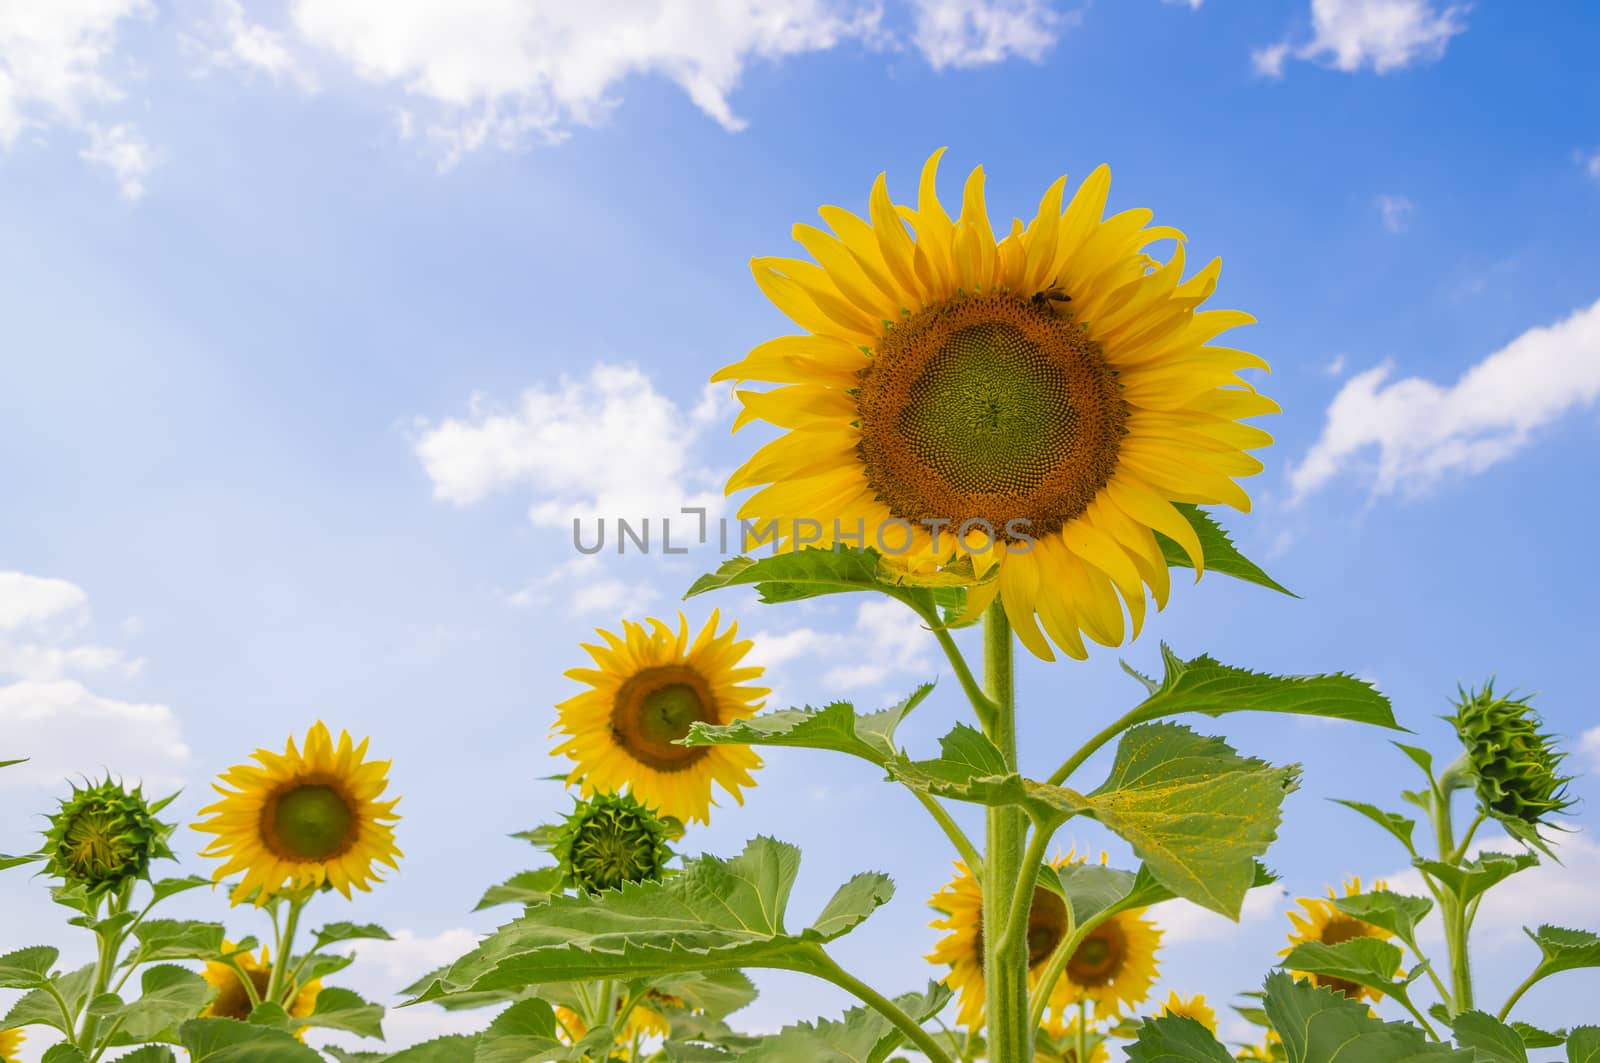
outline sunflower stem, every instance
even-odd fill
[[[813,962],[805,966],[804,970],[836,985],[860,999],[899,1028],[931,1063],[953,1063],[949,1055],[930,1034],[893,1002],[847,972],[820,947],[815,947],[811,957]],[[990,1055],[992,1061],[998,1058]]]
[[[1473,1008],[1473,991],[1468,948],[1467,914],[1460,893],[1446,885],[1443,891],[1441,910],[1451,971],[1451,999],[1448,1004],[1452,1016]],[[1458,867],[1463,857],[1458,853],[1453,831],[1452,810],[1453,781],[1458,772],[1457,765],[1452,765],[1441,777],[1435,789],[1432,811],[1439,859]]]
[[[1087,1063],[1087,999],[1080,999],[1078,1003],[1078,1019],[1076,1035],[1076,1063]]]
[[[287,911],[281,932],[276,943],[276,954],[272,959],[268,985],[263,996],[264,1000],[282,1004],[280,993],[287,995],[285,984],[289,966],[292,958],[292,950],[301,912],[310,899],[297,893],[289,898]],[[292,985],[287,987],[288,993],[293,991]]]
[[[975,846],[949,813],[935,798],[916,790],[910,791],[927,810],[943,830],[969,868],[972,874],[981,880],[983,862]]]
[[[986,809],[987,838],[983,875],[984,964],[990,1063],[1031,1063],[1033,1031],[1028,1024],[1027,944],[1025,935],[1008,934],[1012,905],[1003,902],[1022,887],[1023,853],[1027,824],[1025,813],[1019,808],[1004,806]],[[984,626],[984,693],[994,712],[989,734],[1009,770],[1016,771],[1018,762],[1016,730],[1012,631],[1002,603],[996,600],[986,612]],[[1026,883],[1030,898],[1037,877],[1036,872]]]
[[[974,709],[982,728],[987,735],[992,731],[995,707],[973,674],[971,669],[949,631],[940,624],[936,615],[923,614],[923,618],[933,632],[951,667]]]

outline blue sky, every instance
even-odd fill
[[[495,922],[468,914],[482,887],[528,865],[533,854],[507,836],[564,807],[546,733],[590,627],[668,610],[712,554],[580,562],[565,525],[573,512],[668,513],[719,488],[756,440],[728,435],[728,399],[703,385],[710,372],[788,326],[749,281],[750,256],[791,253],[787,229],[827,202],[859,210],[878,171],[905,197],[927,152],[948,144],[947,199],[971,165],[985,165],[992,214],[1029,216],[1052,178],[1112,164],[1112,207],[1146,206],[1187,233],[1190,261],[1225,260],[1217,301],[1259,317],[1241,341],[1274,365],[1262,386],[1282,404],[1251,515],[1223,515],[1243,546],[1304,597],[1298,602],[1215,578],[1181,588],[1135,646],[1020,672],[1025,763],[1041,773],[1137,694],[1116,663],[1153,664],[1158,643],[1283,673],[1346,670],[1377,682],[1424,743],[1445,751],[1447,695],[1488,675],[1528,691],[1586,771],[1600,768],[1600,731],[1587,659],[1596,641],[1590,540],[1600,367],[1600,83],[1588,72],[1600,35],[1592,6],[1373,0],[1052,3],[1047,0],[743,0],[556,6],[485,0],[459,20],[412,4],[327,0],[245,6],[223,0],[77,0],[0,13],[0,630],[0,753],[35,758],[0,777],[0,851],[24,849],[67,774],[107,769],[186,789],[176,808],[188,822],[214,773],[319,718],[372,737],[402,791],[404,870],[350,913],[407,933],[351,969],[368,992],[386,993]],[[913,804],[857,765],[783,752],[743,808],[728,806],[686,846],[728,855],[760,831],[805,849],[797,919],[855,870],[891,871],[901,891],[840,953],[886,989],[912,989],[929,975],[926,898],[947,878],[950,853]],[[1216,726],[1245,751],[1306,766],[1271,858],[1292,898],[1351,874],[1396,874],[1402,856],[1327,797],[1378,795],[1391,805],[1402,762],[1376,731],[1239,716]],[[939,672],[932,645],[889,609],[850,600],[772,609],[735,594],[715,603],[753,635],[783,703],[843,696],[884,704]],[[1552,916],[1600,928],[1593,811],[1581,807],[1565,864],[1519,880],[1506,911],[1485,915],[1483,981],[1509,989],[1531,961],[1515,926]],[[1268,893],[1237,930],[1169,912],[1164,985],[1221,999],[1256,986],[1280,944],[1288,898]],[[845,1006],[829,988],[776,977],[745,1020],[763,1029]],[[0,949],[35,943],[43,892],[15,872],[0,881]],[[1591,971],[1528,996],[1524,1018],[1561,1025],[1600,985]],[[946,681],[909,736],[923,750],[958,717],[958,691]],[[397,1041],[450,1027],[415,1010],[393,1020]],[[1086,829],[1064,843],[1110,844]]]

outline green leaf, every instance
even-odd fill
[[[350,953],[315,953],[304,959],[299,978],[302,983],[325,978],[350,966],[357,958],[353,949]]]
[[[381,1025],[385,1013],[383,1007],[365,1000],[351,990],[329,986],[318,993],[312,1013],[304,1018],[294,1020],[293,1025],[297,1028],[315,1027],[342,1030],[364,1037],[381,1039],[383,1035]]]
[[[166,920],[148,920],[135,927],[134,934],[140,945],[128,962],[147,962],[171,960],[203,960],[216,958],[223,950],[225,930],[222,924],[192,921]]]
[[[1572,1029],[1567,1038],[1567,1053],[1568,1063],[1600,1063],[1600,1026],[1583,1026]]]
[[[1233,1063],[1234,1058],[1199,1021],[1186,1016],[1167,1016],[1146,1019],[1138,1026],[1138,1040],[1126,1048],[1128,1063]]]
[[[1332,799],[1337,803],[1354,810],[1382,827],[1401,842],[1410,854],[1416,855],[1412,837],[1415,826],[1415,821],[1396,813],[1387,812],[1368,803],[1338,799]]]
[[[1472,1050],[1460,1050],[1429,1041],[1421,1029],[1406,1023],[1384,1022],[1372,1016],[1367,1005],[1333,990],[1315,987],[1308,981],[1297,981],[1284,972],[1275,972],[1266,979],[1265,1011],[1282,1040],[1289,1063],[1446,1063],[1474,1063],[1476,1056]]]
[[[1319,941],[1305,942],[1295,946],[1282,960],[1281,965],[1297,973],[1311,974],[1353,983],[1379,991],[1400,1001],[1411,1008],[1407,988],[1409,980],[1396,980],[1403,956],[1398,947],[1373,937],[1358,937],[1330,945]],[[1423,972],[1420,968],[1412,972],[1412,979]]]
[[[1510,1023],[1511,1028],[1516,1031],[1525,1046],[1531,1049],[1535,1049],[1560,1046],[1566,1042],[1567,1036],[1565,1031],[1551,1033],[1521,1021]]]
[[[1432,768],[1433,760],[1431,753],[1420,747],[1397,742],[1392,743],[1418,766],[1431,781],[1434,777]]]
[[[478,1035],[447,1035],[393,1053],[369,1052],[357,1052],[329,1045],[324,1050],[345,1063],[474,1063],[476,1050],[480,1040]]]
[[[1275,837],[1282,797],[1296,785],[1298,767],[1281,768],[1238,755],[1223,739],[1200,736],[1182,725],[1164,723],[1141,726],[1122,734],[1110,778],[1089,795],[1007,774],[990,774],[1003,762],[983,734],[963,725],[943,740],[943,757],[918,763],[902,758],[886,765],[892,777],[932,794],[993,805],[1021,804],[1039,819],[1056,824],[1079,813],[1090,816],[1128,842],[1158,882],[1173,894],[1237,920],[1245,893],[1256,883],[1257,860]]]
[[[932,692],[934,684],[928,683],[918,687],[909,697],[889,708],[865,715],[856,715],[852,703],[834,702],[821,709],[790,709],[764,713],[723,726],[695,723],[681,744],[693,746],[742,745],[800,747],[842,752],[881,765],[898,754],[894,733],[900,722]]]
[[[153,897],[150,904],[154,904],[173,896],[197,888],[212,885],[212,881],[204,877],[191,875],[186,877],[162,879],[152,884]]]
[[[1129,723],[1137,724],[1187,712],[1216,716],[1239,711],[1254,711],[1316,716],[1403,730],[1394,718],[1390,700],[1366,682],[1345,674],[1278,676],[1221,664],[1207,654],[1185,661],[1162,642],[1164,676],[1158,688],[1130,714]]]
[[[6,870],[10,868],[37,862],[45,859],[44,854],[34,853],[33,854],[13,855],[0,854],[0,870]]]
[[[1378,890],[1354,896],[1335,898],[1332,903],[1338,910],[1361,921],[1392,932],[1415,952],[1415,928],[1433,908],[1433,901],[1427,898],[1404,895],[1385,890]]]
[[[1487,852],[1480,853],[1477,858],[1458,867],[1437,860],[1421,859],[1413,861],[1414,866],[1431,875],[1460,896],[1463,904],[1468,903],[1507,877],[1537,865],[1539,861],[1535,854],[1524,850],[1514,854]]]
[[[43,1063],[86,1063],[85,1058],[78,1048],[70,1044],[63,1042],[52,1046],[46,1050],[41,1059]]]
[[[53,947],[35,946],[22,949],[0,956],[0,989],[30,989],[42,987],[48,979],[52,967],[59,957],[59,951]]]
[[[1208,512],[1190,503],[1174,503],[1174,507],[1183,515],[1193,528],[1200,542],[1203,560],[1207,570],[1214,571],[1294,597],[1299,597],[1275,581],[1239,551],[1227,533]],[[1194,567],[1186,550],[1174,540],[1156,531],[1157,541],[1169,566]]]
[[[845,1012],[842,1020],[819,1019],[814,1023],[802,1023],[784,1027],[778,1034],[764,1038],[752,1048],[737,1057],[749,1063],[792,1063],[801,1059],[811,1063],[881,1063],[905,1041],[905,1035],[880,1013],[864,1007],[856,1007]],[[931,983],[922,994],[905,994],[893,1002],[919,1025],[930,1019],[951,999],[951,992],[942,983]]]
[[[557,1025],[551,1006],[543,1000],[529,999],[515,1004],[499,1015],[484,1033],[471,1059],[475,1063],[539,1063],[556,1060],[606,1059],[615,1036],[611,1027],[603,1026],[589,1032],[575,1045],[564,1045],[557,1037]]]
[[[292,1032],[292,1019],[283,1005],[275,1001],[264,1001],[252,1007],[245,1021],[255,1025],[269,1026],[287,1032]]]
[[[932,597],[925,589],[904,585],[908,577],[886,567],[876,550],[806,548],[760,558],[736,557],[724,561],[714,573],[700,576],[686,593],[685,598],[732,586],[755,586],[761,601],[769,604],[801,600],[829,594],[873,590],[904,598],[918,591],[931,608]]]
[[[1542,925],[1535,931],[1524,929],[1540,949],[1543,959],[1540,966],[1548,974],[1570,970],[1600,966],[1600,937],[1590,931],[1567,929],[1549,925]]]
[[[527,905],[544,903],[551,895],[560,891],[563,877],[560,867],[548,867],[518,873],[503,883],[489,888],[473,910],[478,911],[504,904],[513,903]]]
[[[1461,1047],[1477,1049],[1480,1063],[1528,1063],[1525,1043],[1517,1031],[1482,1012],[1473,1010],[1460,1013],[1453,1019],[1452,1028],[1457,1042]]]
[[[116,1058],[114,1063],[177,1063],[176,1057],[170,1048],[160,1045],[146,1045],[131,1053]]]
[[[179,1032],[182,1045],[188,1050],[192,1063],[321,1063],[321,1056],[289,1034],[269,1026],[258,1025],[225,1018],[198,1018],[184,1022]]]
[[[325,925],[315,932],[315,948],[320,949],[332,944],[350,941],[365,940],[393,941],[392,936],[381,926],[374,924],[356,924],[348,922],[336,922]]]
[[[161,1033],[197,1016],[216,991],[198,974],[176,965],[163,964],[148,968],[141,973],[141,997],[120,1008],[116,1015],[122,1020],[121,1032],[134,1042],[161,1039]]]
[[[458,994],[588,978],[628,978],[734,967],[769,967],[806,971],[817,970],[817,946],[850,931],[893,894],[889,878],[879,874],[859,874],[838,890],[811,927],[793,935],[784,928],[785,909],[799,866],[799,850],[763,836],[750,842],[740,856],[726,861],[707,855],[689,862],[684,872],[660,882],[637,883],[598,895],[559,896],[501,928],[432,981],[417,1000],[431,1000]]]
[[[722,1018],[746,1006],[758,997],[757,990],[750,978],[738,970],[725,970],[677,972],[651,979],[651,987],[657,991],[683,1000],[688,1008],[713,1018]]]

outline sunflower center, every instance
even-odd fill
[[[718,723],[715,702],[705,681],[693,669],[680,665],[666,665],[642,670],[625,682],[615,696],[611,718],[611,730],[614,741],[635,759],[658,771],[671,772],[685,770],[709,754],[709,748],[680,746],[673,743],[687,736],[694,722]]]
[[[1363,922],[1353,919],[1334,919],[1327,924],[1320,936],[1322,942],[1329,945],[1335,945],[1354,938],[1370,936],[1370,932]]]
[[[1076,985],[1093,988],[1111,983],[1121,972],[1128,955],[1128,944],[1124,931],[1112,921],[1101,925],[1087,937],[1074,953],[1067,966],[1068,976]]]
[[[953,530],[979,520],[1004,541],[1053,533],[1082,513],[1113,474],[1128,413],[1115,374],[1084,330],[1048,305],[1010,292],[959,297],[922,310],[889,330],[860,376],[857,402],[861,440],[857,449],[875,494],[897,518],[917,525],[943,521]],[[1008,531],[1010,521],[1027,522]]]
[[[323,861],[345,852],[355,840],[355,816],[349,804],[339,790],[327,784],[302,782],[279,793],[264,808],[264,823],[270,848],[284,859],[303,861]]]
[[[74,819],[64,833],[62,849],[68,863],[78,875],[89,876],[116,871],[123,855],[130,847],[119,846],[116,835],[119,825],[114,821],[105,821],[91,813],[84,813]]]
[[[1027,932],[1028,964],[1031,969],[1043,963],[1054,951],[1066,935],[1067,921],[1065,904],[1059,896],[1041,887],[1036,887],[1030,908]],[[983,915],[980,907],[974,935],[974,951],[981,967],[984,952]]]
[[[250,997],[236,972],[229,971],[235,976],[224,980],[206,1013],[211,1016],[235,1019],[241,1021],[247,1020],[253,1008]],[[258,969],[251,967],[245,969],[245,974],[249,977],[258,999],[266,996],[270,981],[271,968]]]

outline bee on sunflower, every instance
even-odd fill
[[[201,810],[195,830],[217,836],[200,853],[223,861],[211,876],[217,883],[241,871],[243,876],[230,895],[235,904],[250,898],[260,907],[275,895],[330,886],[349,899],[354,888],[365,891],[382,878],[378,864],[395,869],[402,854],[395,844],[396,799],[383,800],[390,762],[367,759],[368,739],[357,743],[344,731],[335,745],[327,726],[319,721],[308,731],[302,751],[290,737],[282,754],[258,748],[254,764],[238,765],[224,772],[214,788],[223,799]]]
[[[760,488],[740,506],[738,517],[774,529],[774,546],[796,546],[798,523],[822,527],[803,541],[823,547],[863,534],[898,563],[918,571],[951,566],[988,579],[972,589],[967,614],[975,617],[998,595],[1017,637],[1037,656],[1053,660],[1052,644],[1076,659],[1087,656],[1082,636],[1111,647],[1140,630],[1149,598],[1161,609],[1169,596],[1168,566],[1156,533],[1177,541],[1199,573],[1205,567],[1199,537],[1177,505],[1223,503],[1247,512],[1251,501],[1235,481],[1264,467],[1247,452],[1268,445],[1271,436],[1243,420],[1279,410],[1236,373],[1268,366],[1256,355],[1211,342],[1222,332],[1254,320],[1244,312],[1199,310],[1216,286],[1220,265],[1215,260],[1186,280],[1183,235],[1173,227],[1149,227],[1152,212],[1135,209],[1104,218],[1111,176],[1103,165],[1065,203],[1065,177],[1046,191],[1034,219],[997,239],[986,210],[982,168],[969,175],[957,218],[949,218],[935,191],[941,148],[925,163],[916,208],[893,203],[882,175],[873,186],[868,219],[832,206],[819,211],[833,232],[797,224],[793,236],[814,259],[758,258],[751,265],[762,292],[802,330],[762,344],[712,378],[777,384],[771,391],[737,391],[743,407],[734,428],[762,419],[784,431],[731,476],[727,491]],[[1175,239],[1172,257],[1161,263],[1147,249]]]
[[[686,618],[680,613],[676,631],[654,618],[643,624],[623,620],[621,634],[598,629],[602,644],[582,644],[596,667],[571,669],[564,674],[589,688],[561,703],[553,732],[567,737],[554,752],[575,761],[568,778],[587,798],[597,793],[625,793],[663,817],[708,823],[713,783],[742,804],[742,789],[755,785],[751,772],[762,766],[759,756],[746,746],[685,746],[678,743],[696,722],[721,726],[754,714],[768,690],[750,685],[764,670],[741,664],[753,644],[737,638],[737,623],[719,632],[719,614],[715,612],[692,640]]]

